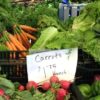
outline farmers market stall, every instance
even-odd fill
[[[91,1],[87,1],[82,9],[78,9],[82,2],[78,1],[80,4],[77,3],[75,6],[72,1],[68,2],[57,0],[59,1],[53,0],[41,1],[33,1],[25,0],[25,2],[20,1],[0,0],[0,100],[39,100],[41,97],[41,100],[99,100],[100,96],[100,37],[100,1],[98,0]]]

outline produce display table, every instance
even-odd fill
[[[52,0],[48,2],[43,0],[13,0],[10,3],[9,0],[0,0],[0,57],[0,100],[28,100],[26,99],[33,100],[34,97],[36,100],[48,100],[48,98],[52,98],[51,100],[55,99],[60,100],[59,98],[62,97],[62,100],[98,100],[100,93],[100,15],[100,1],[95,1],[85,4],[68,4],[56,2],[56,6]],[[49,83],[46,84],[47,80],[39,83],[34,81],[28,81],[28,73],[27,60],[27,56],[31,55],[31,49],[34,54],[38,52],[42,52],[45,50],[58,50],[67,49],[70,48],[78,48],[78,54],[77,67],[75,75],[75,80],[72,82],[67,80],[59,80],[55,74],[56,70],[51,75],[57,79],[53,78],[53,82],[49,79]],[[57,63],[61,61],[66,61],[63,55],[63,60],[58,61]],[[67,67],[62,66],[62,64],[60,68],[62,69]],[[32,77],[36,77],[38,76],[32,74]],[[42,65],[42,69],[47,66]],[[41,57],[41,61],[45,58]],[[55,82],[57,84],[51,84]],[[44,72],[45,74],[45,69]],[[72,71],[73,74],[73,70]]]

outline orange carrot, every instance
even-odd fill
[[[16,34],[15,32],[14,36],[17,40],[18,38]]]
[[[24,37],[26,40],[27,42],[28,40],[27,36],[23,30],[21,30],[21,32],[24,36]]]
[[[26,35],[22,29],[18,26],[15,25],[14,28],[15,28],[15,32],[17,32],[17,37],[20,42],[28,49],[29,49],[30,45],[30,44]]]
[[[10,41],[12,41],[18,50],[26,50],[26,49],[15,37],[11,34],[7,35],[9,36]]]
[[[6,41],[5,43],[9,50],[12,51],[13,51],[13,47],[12,46],[9,42],[10,41]],[[10,56],[10,59],[15,58],[15,53],[13,56],[10,52],[9,58]]]
[[[22,40],[19,33],[16,34],[17,36],[18,41],[22,44]]]
[[[34,42],[37,38],[33,35],[29,34],[30,33],[25,32],[25,33],[30,40],[31,38]]]
[[[27,43],[26,39],[25,39],[23,34],[20,34],[20,38],[21,36],[23,46],[28,49],[29,47],[29,45]]]
[[[16,48],[20,51],[26,51],[27,50],[15,37],[11,34],[9,34],[9,38],[11,42],[12,41]],[[26,57],[27,53],[26,55],[26,52],[22,52],[21,55],[24,57]]]
[[[9,41],[11,42],[9,42],[12,47],[14,51],[17,51],[17,49],[15,45],[14,46],[13,42]]]
[[[25,33],[23,32],[19,34],[21,35],[20,36],[23,41],[23,45],[28,49],[29,49],[30,45],[27,37]]]
[[[8,49],[12,51],[13,49],[9,42],[7,40],[5,43],[8,48]]]
[[[21,29],[26,30],[24,31],[28,31],[37,32],[37,29],[30,26],[24,25],[19,25]]]

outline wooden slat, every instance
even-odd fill
[[[12,0],[12,3],[17,4],[21,4],[26,5],[24,4],[31,5],[38,3],[41,3],[45,1],[43,0]]]

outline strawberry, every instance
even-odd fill
[[[43,90],[47,90],[51,87],[49,82],[46,82],[42,84],[42,88]]]
[[[69,89],[69,88],[71,84],[71,82],[66,80],[61,80],[60,83],[62,88],[65,89]]]
[[[0,96],[3,96],[5,93],[6,92],[2,89],[0,89]]]
[[[21,91],[25,90],[25,87],[23,85],[19,85],[18,90]]]
[[[58,83],[59,82],[59,78],[56,76],[54,75],[50,77],[50,82],[53,83]]]
[[[33,87],[34,88],[36,89],[38,86],[38,84],[37,83],[33,81],[29,81],[26,85],[26,89],[29,90]]]

